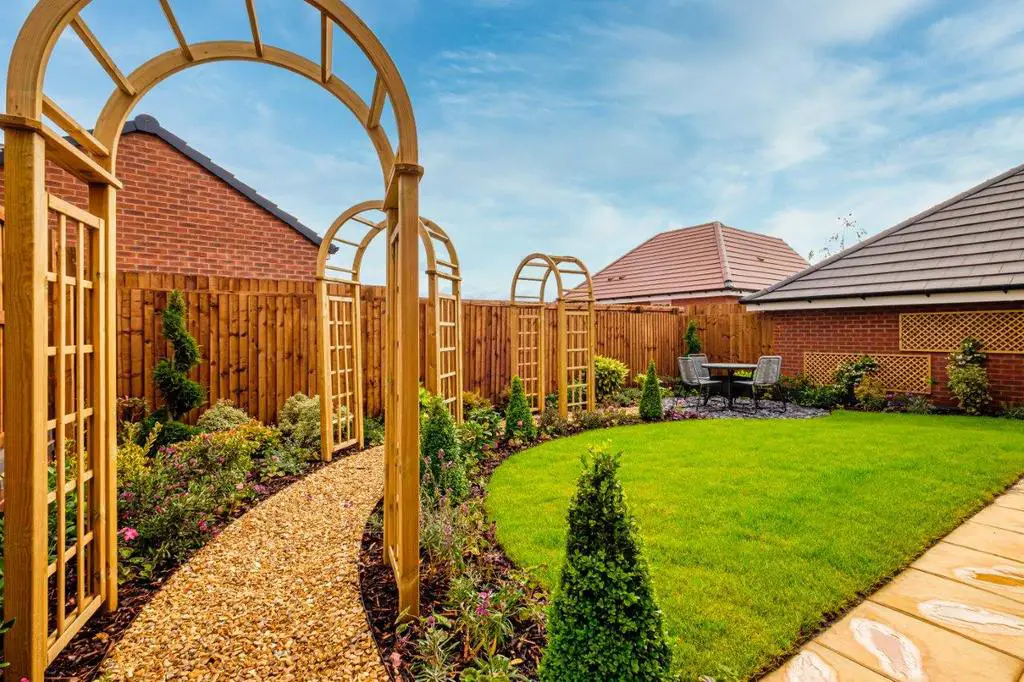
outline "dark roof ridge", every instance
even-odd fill
[[[1024,170],[1024,162],[1006,171],[984,181],[907,219],[862,241],[771,286],[760,291],[742,298],[740,302],[754,301],[806,276],[836,261],[860,250],[913,224],[955,203],[964,199]]]

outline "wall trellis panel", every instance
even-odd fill
[[[877,361],[879,366],[876,376],[882,381],[888,390],[899,392],[928,394],[932,391],[931,368],[931,356],[925,355],[855,353],[805,352],[804,357],[804,374],[819,383],[828,384],[832,383],[836,371],[844,363],[868,355]]]
[[[953,352],[964,338],[971,337],[982,340],[984,353],[1024,354],[1024,310],[998,310],[994,311],[966,311],[905,313],[900,315],[900,349],[908,351],[939,352]]]

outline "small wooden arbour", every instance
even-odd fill
[[[319,391],[321,398],[321,449],[323,458],[328,462],[340,449],[363,444],[364,400],[362,394],[364,378],[362,339],[361,270],[366,251],[373,241],[387,226],[381,200],[359,203],[341,214],[326,232],[319,250],[316,274],[319,315],[317,320],[320,355]],[[419,235],[424,248],[428,288],[425,339],[425,377],[427,390],[443,398],[458,421],[462,419],[461,273],[456,249],[447,233],[433,221],[420,217]]]
[[[124,123],[142,96],[173,74],[202,64],[227,60],[260,62],[299,74],[331,93],[355,116],[375,149],[382,173],[387,237],[387,350],[391,375],[384,394],[389,416],[386,437],[386,486],[392,491],[386,559],[395,571],[401,612],[417,616],[419,603],[418,310],[419,155],[416,127],[410,98],[396,66],[374,33],[341,0],[304,0],[319,13],[318,62],[264,42],[254,1],[245,3],[253,40],[188,43],[175,14],[172,0],[157,0],[177,45],[125,74],[80,15],[92,0],[39,0],[26,18],[10,55],[5,112],[0,118],[5,134],[5,246],[3,255],[5,330],[4,384],[19,387],[19,399],[5,402],[6,475],[5,618],[15,622],[5,639],[6,676],[42,680],[47,666],[97,610],[117,608],[116,345],[116,197],[121,185],[115,175],[118,144]],[[69,27],[113,81],[113,89],[94,125],[82,125],[42,91],[53,46]],[[340,28],[363,54],[376,75],[368,102],[332,71],[334,29]],[[49,160],[89,185],[88,211],[46,193],[45,171]],[[391,104],[399,140],[393,147],[380,121],[387,102]],[[48,600],[49,577],[65,583],[53,605]],[[51,533],[46,524],[51,508],[59,520]],[[55,466],[57,485],[47,483],[47,466]],[[48,543],[57,544],[56,560],[49,562]],[[67,519],[76,514],[73,533]]]
[[[557,316],[555,346],[558,411],[565,418],[571,411],[592,410],[596,405],[594,377],[595,333],[595,302],[592,282],[589,271],[579,258],[571,256],[554,256],[534,252],[521,261],[512,280],[511,293],[512,308],[510,318],[512,346],[511,361],[512,375],[521,377],[532,409],[537,412],[543,411],[548,373],[548,351],[545,346],[548,283],[553,281],[556,289],[555,312]],[[566,282],[580,282],[574,289],[566,288]]]

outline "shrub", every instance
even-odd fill
[[[145,439],[139,439],[142,427],[141,423],[125,423],[121,430],[120,437],[120,444],[117,450],[117,477],[119,483],[133,480],[145,474],[148,468],[149,457],[148,453],[154,450],[156,439],[161,429],[161,425],[157,424]]]
[[[244,411],[238,408],[229,400],[221,400],[201,415],[197,421],[196,425],[201,431],[208,432],[221,431],[236,427],[249,422],[252,418]]]
[[[613,358],[597,355],[594,359],[595,383],[596,399],[601,401],[622,389],[629,375],[629,368],[625,363]]]
[[[928,414],[934,411],[934,406],[928,398],[922,395],[907,394],[893,396],[889,401],[887,411],[908,413],[913,414]]]
[[[521,378],[517,376],[512,379],[508,404],[505,413],[505,431],[504,438],[506,442],[514,440],[525,442],[532,442],[536,437],[536,427]]]
[[[279,412],[278,427],[285,439],[303,448],[319,451],[320,447],[321,427],[320,400],[318,396],[309,397],[300,392],[290,397],[285,403]],[[344,418],[343,414],[337,418]]]
[[[166,416],[163,412],[158,415],[151,415],[141,422],[137,440],[139,444],[148,441],[150,434],[159,426],[159,432],[153,441],[149,453],[153,454],[158,450],[190,439],[201,432],[198,428],[173,420],[160,421],[159,416]]]
[[[663,415],[663,408],[661,386],[656,371],[654,362],[650,361],[648,367],[639,408],[640,417],[645,421],[658,421],[662,419]]]
[[[584,431],[605,428],[605,419],[603,413],[597,410],[592,411],[588,410],[577,414],[575,418],[575,423],[579,429]]]
[[[950,354],[949,359],[951,364],[960,367],[972,365],[982,365],[988,356],[981,352],[983,344],[980,340],[970,337],[966,337],[960,344],[957,350]]]
[[[541,415],[539,422],[539,432],[543,435],[555,437],[567,435],[570,431],[570,426],[569,421],[561,416],[557,408],[547,407]]]
[[[569,509],[566,554],[557,591],[548,615],[548,644],[540,666],[540,679],[545,682],[575,682],[579,680],[660,680],[668,677],[671,655],[664,633],[661,614],[656,605],[636,525],[628,511],[617,475],[619,456],[595,448],[585,462]]]
[[[1011,404],[1003,406],[1003,410],[1002,417],[1010,419],[1024,420],[1024,404],[1011,403]]]
[[[878,364],[872,357],[864,355],[857,359],[845,362],[835,371],[834,382],[839,389],[843,401],[850,405],[855,399],[854,392],[857,386],[865,376],[872,375],[877,372]]]
[[[435,505],[442,497],[457,501],[465,498],[469,491],[469,484],[466,469],[466,462],[462,455],[456,432],[455,422],[443,399],[433,395],[428,401],[420,439],[422,496],[428,502]]]
[[[167,410],[172,419],[177,419],[203,402],[204,394],[202,386],[188,378],[188,372],[200,362],[200,349],[198,343],[187,331],[187,312],[182,292],[175,290],[170,293],[167,306],[162,314],[163,334],[172,347],[172,356],[159,361],[153,371],[154,384],[164,398]]]
[[[948,386],[953,396],[957,399],[960,409],[969,414],[979,414],[990,401],[988,376],[985,368],[977,364],[958,365],[951,363],[948,367]]]
[[[880,411],[886,407],[888,393],[885,385],[882,380],[873,375],[869,375],[862,378],[854,390],[855,397],[860,407],[865,410],[870,411]]]
[[[698,354],[702,352],[702,346],[698,334],[698,326],[695,319],[690,319],[687,324],[684,340],[687,355]]]
[[[464,424],[473,424],[473,441],[467,453],[478,453],[497,445],[501,432],[502,426],[501,422],[502,418],[500,414],[493,409],[483,408],[476,408],[464,414]]]
[[[609,396],[605,399],[604,404],[622,407],[629,407],[638,404],[642,395],[642,390],[634,387],[627,387]]]
[[[384,422],[382,417],[365,417],[363,424],[364,439],[366,444],[371,447],[383,445],[385,437],[385,431]]]
[[[490,400],[485,397],[478,392],[472,391],[464,391],[462,395],[464,413],[468,413],[473,411],[482,409],[493,410],[494,407]]]

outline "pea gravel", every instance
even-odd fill
[[[388,680],[369,632],[359,594],[357,561],[363,527],[383,488],[383,448],[374,448],[336,462],[291,485],[232,523],[182,567],[142,611],[103,665],[104,679],[163,680]]]

